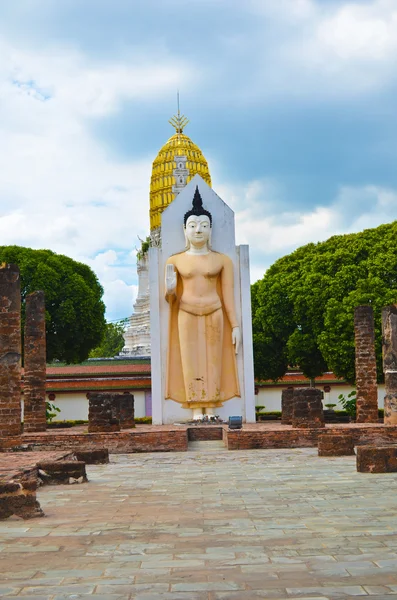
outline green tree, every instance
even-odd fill
[[[367,303],[373,307],[375,319],[376,347],[379,380],[382,380],[381,355],[381,329],[380,316],[383,305],[397,303],[397,221],[360,233],[333,237],[325,242],[307,245],[280,259],[269,268],[262,280],[252,286],[255,375],[260,378],[279,379],[288,365],[299,366],[307,377],[314,378],[329,368],[337,375],[354,384],[355,379],[354,354],[354,307]]]
[[[86,265],[63,255],[59,255],[49,250],[37,250],[16,246],[0,246],[0,262],[13,263],[19,266],[21,274],[22,320],[24,324],[24,302],[27,295],[34,291],[41,290],[45,291],[46,314],[47,361],[56,359],[70,363],[76,363],[85,360],[92,349],[100,343],[105,329],[105,307],[102,300],[103,290],[94,272]]]
[[[90,358],[113,357],[119,354],[124,345],[124,326],[119,322],[117,323],[107,323],[106,326],[103,338],[99,346],[92,350],[89,355]]]

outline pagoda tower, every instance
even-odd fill
[[[142,246],[137,255],[138,293],[133,313],[129,319],[129,325],[124,334],[125,345],[122,351],[121,355],[135,357],[150,356],[150,314],[148,258],[148,252],[149,246],[161,246],[161,214],[193,177],[198,173],[211,187],[211,179],[207,161],[198,146],[183,132],[189,121],[185,116],[180,114],[178,105],[178,113],[168,122],[175,128],[176,132],[161,148],[153,162],[150,186],[150,236],[146,242],[142,242]]]

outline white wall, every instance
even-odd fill
[[[65,393],[57,393],[54,401],[49,401],[62,411],[56,415],[53,420],[55,421],[72,420],[88,420],[88,400],[86,397],[86,392],[69,392]]]
[[[73,420],[88,420],[88,400],[86,396],[86,392],[67,392],[63,393],[57,393],[55,399],[52,403],[62,411],[54,417],[54,421]],[[132,391],[134,396],[135,412],[135,417],[145,417],[145,392],[142,390]]]
[[[281,394],[283,389],[287,388],[283,386],[276,387],[270,386],[268,387],[260,387],[258,393],[255,397],[256,401],[256,406],[265,406],[263,412],[274,411],[281,411]],[[329,393],[324,393],[323,404],[336,404],[335,410],[343,410],[343,407],[339,404],[338,397],[340,394],[344,394],[345,396],[355,388],[346,384],[331,385],[330,386],[331,389]],[[379,408],[383,408],[385,391],[384,384],[380,384],[378,387],[378,404]],[[323,391],[324,387],[323,385],[318,385],[317,388]]]
[[[134,391],[133,393],[134,397],[135,417],[140,418],[146,416],[145,411],[145,393],[146,392],[138,390],[140,391]]]
[[[86,392],[67,392],[62,394],[57,393],[56,398],[53,404],[62,410],[55,418],[54,421],[73,420],[88,420],[88,400],[86,397]],[[255,406],[265,406],[264,412],[273,411],[281,411],[281,394],[284,386],[260,387],[258,393],[255,397]],[[329,394],[325,393],[323,403],[326,404],[332,403],[337,405],[335,410],[342,410],[342,406],[338,403],[338,396],[342,394],[346,395],[355,388],[345,384],[335,385],[330,384],[331,390]],[[138,418],[145,416],[145,394],[144,390],[137,390],[133,392],[135,400],[135,416]],[[385,389],[383,384],[378,385],[378,407],[383,409]],[[239,407],[232,404],[234,403],[225,403],[229,410],[229,414],[238,414]],[[323,390],[324,385],[317,385],[318,389]],[[22,416],[23,414],[23,400],[22,402]]]

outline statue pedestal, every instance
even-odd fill
[[[192,410],[192,416],[193,420],[202,420],[203,414],[203,409],[199,408],[197,408]]]
[[[253,361],[251,305],[248,246],[235,247],[234,213],[197,174],[162,214],[162,248],[151,247],[149,252],[150,322],[151,337],[152,413],[154,424],[168,424],[176,422],[191,420],[200,409],[184,408],[181,403],[165,398],[168,336],[170,308],[165,298],[165,265],[168,258],[173,255],[184,251],[183,218],[185,213],[191,209],[194,192],[197,186],[203,201],[203,207],[212,213],[212,250],[226,255],[232,260],[234,268],[234,295],[237,319],[239,323],[242,341],[237,357],[237,368],[241,397],[236,397],[223,401],[222,406],[215,408],[207,408],[205,413],[218,415],[227,422],[229,415],[241,415],[244,422],[255,422],[255,407]]]

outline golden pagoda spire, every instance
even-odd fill
[[[177,115],[174,115],[169,121],[169,122],[175,129],[177,134],[178,133],[183,133],[183,130],[185,127],[189,122],[189,121],[185,116],[180,114],[179,99],[179,89],[177,92],[177,109],[178,107]]]
[[[188,119],[180,113],[179,102],[179,90],[177,96],[177,113],[169,122],[177,130],[164,145],[153,162],[150,189],[150,223],[151,233],[158,232],[161,225],[161,214],[174,199],[181,190],[197,173],[211,186],[211,179],[207,162],[200,149],[183,131],[184,127],[189,123]]]

